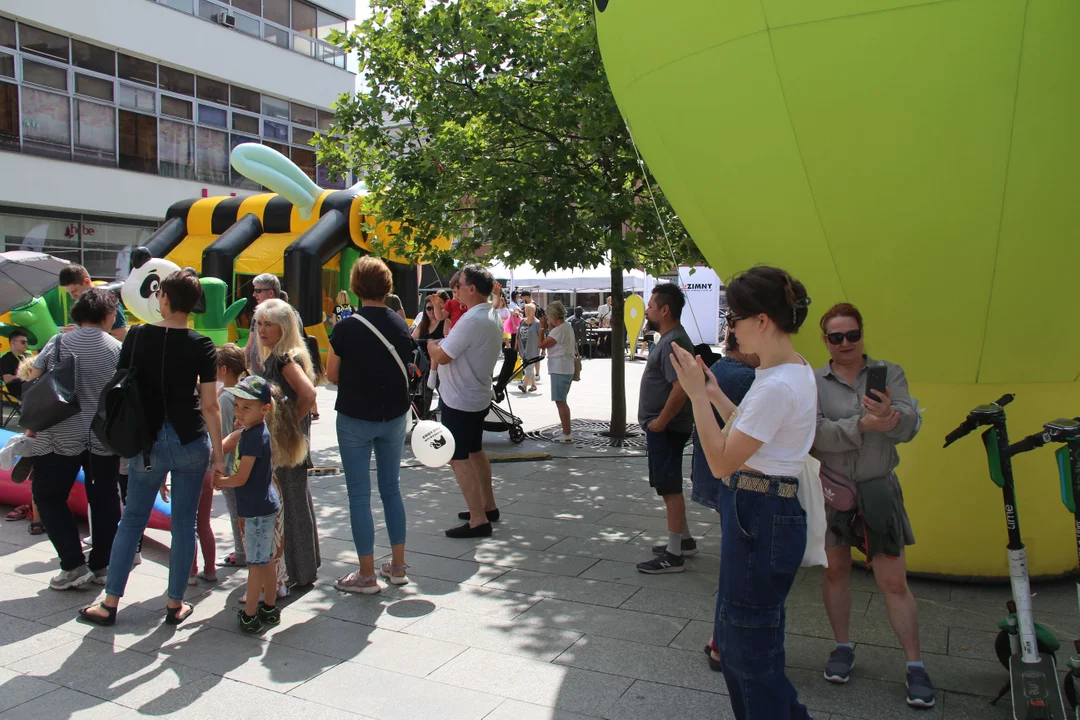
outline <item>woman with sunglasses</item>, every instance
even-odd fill
[[[786,600],[804,556],[807,540],[807,518],[797,496],[798,479],[814,439],[817,412],[817,394],[812,367],[793,348],[791,337],[806,319],[810,300],[803,285],[782,269],[760,266],[736,276],[727,287],[729,345],[759,357],[754,382],[738,407],[725,395],[703,360],[676,346],[673,361],[681,387],[691,399],[699,440],[712,476],[721,479],[717,503],[722,525],[720,574],[715,623],[715,637],[736,720],[806,720],[810,717],[785,673],[784,629]],[[716,409],[725,423],[723,431],[712,409]]]
[[[855,483],[866,525],[877,535],[869,539],[875,581],[883,595],[887,614],[907,659],[907,705],[927,709],[935,704],[933,687],[921,659],[916,604],[907,584],[904,547],[915,542],[895,470],[900,460],[895,446],[913,439],[919,427],[919,416],[901,367],[890,362],[874,360],[865,355],[862,316],[857,307],[843,302],[830,308],[819,322],[831,361],[816,371],[819,409],[813,455],[820,460],[824,469]],[[844,515],[827,505],[826,514],[830,529],[826,536],[828,564],[823,584],[823,600],[837,643],[825,667],[824,678],[833,683],[847,683],[856,658],[850,636],[851,588],[851,538],[844,525]],[[874,389],[872,397],[867,395],[868,366],[886,367],[886,389],[883,397]],[[871,509],[884,520],[872,522]]]

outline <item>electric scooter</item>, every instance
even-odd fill
[[[1008,617],[999,625],[1002,629],[994,646],[1001,660],[1006,641],[1010,679],[993,704],[1011,690],[1013,720],[1066,720],[1065,707],[1058,684],[1054,654],[1058,644],[1051,634],[1036,625],[1033,617],[1030,586],[1025,547],[1022,541],[1016,504],[1010,451],[1004,407],[1014,399],[1014,395],[1007,394],[992,404],[979,406],[969,413],[964,422],[946,437],[945,448],[980,427],[988,428],[982,435],[987,454],[991,479],[1002,490],[1008,534],[1008,552],[1012,600],[1007,603]]]
[[[1038,448],[1050,443],[1062,443],[1055,453],[1059,474],[1062,502],[1073,515],[1078,557],[1080,561],[1080,504],[1076,503],[1080,495],[1080,419],[1059,419],[1044,425],[1043,431],[1027,437],[1009,448],[1012,455]],[[1080,696],[1080,638],[1074,641],[1075,654],[1066,662],[1070,672],[1063,681],[1063,691],[1073,711],[1073,719],[1080,720],[1080,708],[1077,701]],[[1080,601],[1080,576],[1077,580],[1077,594]]]

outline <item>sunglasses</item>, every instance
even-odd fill
[[[258,294],[268,292],[272,290],[269,288],[254,288],[253,292],[255,293],[253,294]]]
[[[434,306],[426,306],[425,309],[426,312],[432,312],[434,308],[432,307]]]
[[[739,322],[748,318],[749,316],[738,315],[730,311],[725,314],[725,319],[728,327],[732,327]]]
[[[835,346],[841,345],[845,339],[852,344],[859,342],[862,338],[862,330],[856,329],[845,333],[843,332],[838,332],[828,333],[826,337],[829,343]]]

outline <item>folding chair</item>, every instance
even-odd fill
[[[21,415],[21,403],[19,399],[10,394],[6,386],[0,381],[0,427],[5,427],[9,424],[16,414]],[[4,405],[10,406],[10,410],[6,416],[4,416]]]

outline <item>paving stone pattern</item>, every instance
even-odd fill
[[[316,586],[283,602],[282,625],[256,638],[240,634],[234,618],[245,575],[241,569],[219,568],[219,583],[188,588],[197,611],[178,629],[163,625],[168,534],[151,531],[114,628],[97,628],[76,621],[76,610],[102,595],[98,585],[61,593],[46,587],[58,564],[46,538],[28,536],[25,523],[0,522],[0,718],[247,718],[286,717],[479,720],[627,720],[733,718],[721,675],[710,672],[702,648],[711,634],[720,542],[715,512],[691,506],[689,519],[703,549],[682,575],[646,576],[633,565],[650,557],[649,545],[665,540],[663,504],[648,487],[646,460],[638,451],[528,443],[514,447],[504,434],[488,434],[491,454],[548,451],[551,459],[495,464],[496,489],[503,515],[491,539],[447,540],[442,534],[463,505],[450,470],[422,468],[407,454],[401,476],[409,522],[408,559],[412,583],[371,597],[339,593],[331,583],[355,567],[347,496],[341,474],[312,478],[324,559]],[[848,686],[828,685],[820,675],[833,641],[820,598],[821,571],[805,571],[790,595],[787,618],[787,661],[790,674],[815,719],[927,717],[951,720],[1008,718],[1005,707],[988,705],[1007,677],[993,656],[992,642],[1006,588],[915,581],[927,667],[939,690],[937,708],[918,714],[904,706],[903,657],[884,614],[883,599],[870,577],[854,577],[852,630],[860,662]],[[1041,620],[1067,640],[1080,633],[1072,582],[1039,584],[1035,604]],[[607,417],[607,360],[586,361],[585,382],[574,384],[570,405],[591,417]],[[340,466],[334,433],[333,388],[322,388],[312,444],[318,465]],[[542,381],[540,393],[513,399],[529,430],[552,424],[555,411]],[[232,548],[225,504],[218,496],[213,523],[220,557]],[[390,553],[381,511],[375,502],[377,556]],[[642,368],[628,365],[628,386],[633,390]]]

